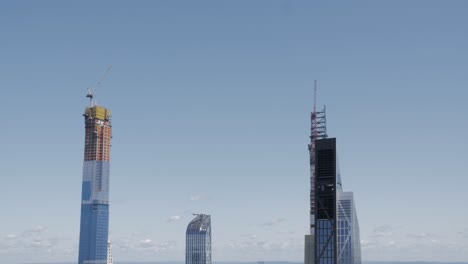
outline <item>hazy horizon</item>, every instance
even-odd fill
[[[368,264],[417,264],[415,263],[422,264],[428,263],[439,264],[467,264],[468,262],[441,262],[433,261],[435,262],[425,261],[363,261],[363,263]],[[157,264],[186,263],[183,261],[126,261],[118,261],[114,264],[131,264],[135,263],[136,264],[140,263],[153,264],[151,263]],[[258,264],[258,262],[251,262],[245,261],[247,262],[225,261],[213,261],[214,264]],[[264,263],[273,264],[280,264],[285,263],[298,264],[304,262],[284,261],[264,261]],[[23,264],[70,264],[74,262],[48,262],[44,263],[38,262],[39,263],[32,262],[30,263],[20,263]]]

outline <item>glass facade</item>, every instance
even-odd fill
[[[336,152],[336,141],[333,137],[328,139],[321,139],[316,141],[316,158],[315,171],[316,179],[315,184],[316,216],[315,239],[315,259],[314,264],[361,264],[361,254],[360,247],[359,226],[352,192],[342,192],[342,186],[341,179]]]
[[[198,214],[189,224],[186,231],[186,264],[211,264],[211,217],[208,215]]]
[[[315,167],[315,196],[316,210],[315,217],[316,221],[315,243],[315,264],[337,264],[336,218],[336,197],[337,191],[336,146],[336,138],[317,139],[315,143],[316,148],[315,151],[316,162]]]
[[[304,245],[305,249],[304,260],[304,264],[361,264],[360,242],[359,233],[359,227],[352,192],[343,192],[341,176],[336,148],[336,138],[328,138],[326,130],[326,118],[325,107],[320,111],[317,112],[314,104],[314,111],[311,115],[311,142],[308,146],[310,158],[310,235],[306,235]]]
[[[109,202],[110,150],[111,128],[109,111],[107,109],[97,106],[86,108],[85,117],[85,153],[83,169],[82,196],[81,210],[80,233],[78,264],[106,264],[108,257],[108,237],[109,215]]]
[[[336,263],[336,244],[334,232],[335,220],[318,220],[317,223],[317,235],[316,233],[317,248],[316,263],[323,264],[332,264]]]
[[[338,257],[338,262],[341,264],[361,264],[360,244],[359,227],[357,216],[354,204],[353,193],[351,192],[338,192],[338,205],[337,203],[338,210],[338,237],[337,235],[339,252]]]

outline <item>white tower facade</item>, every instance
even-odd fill
[[[111,247],[111,243],[112,242],[108,241],[107,252],[107,264],[113,264],[113,261]]]

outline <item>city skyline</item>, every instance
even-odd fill
[[[313,107],[313,79],[319,80],[318,102],[327,104],[328,129],[338,139],[340,163],[346,188],[353,191],[359,217],[363,260],[419,260],[462,261],[468,259],[468,212],[464,209],[466,199],[467,141],[466,67],[468,40],[466,29],[468,4],[464,2],[438,3],[434,1],[362,3],[356,8],[348,3],[304,3],[284,1],[259,1],[254,3],[203,1],[180,6],[172,2],[144,2],[139,7],[120,2],[65,4],[57,1],[49,6],[37,3],[26,6],[11,2],[0,3],[0,38],[3,42],[0,85],[5,100],[0,106],[0,117],[5,121],[0,142],[2,146],[0,174],[4,175],[0,203],[3,210],[0,232],[0,263],[75,261],[78,251],[83,142],[82,114],[87,102],[84,97],[87,87],[96,81],[107,65],[113,64],[113,71],[96,92],[96,102],[113,110],[113,123],[118,131],[113,139],[110,232],[114,261],[157,261],[184,259],[185,228],[193,213],[202,212],[216,217],[213,236],[213,259],[218,261],[303,260],[304,234],[309,233],[309,174],[307,145],[310,128],[308,115]]]

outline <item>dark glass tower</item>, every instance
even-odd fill
[[[336,138],[327,138],[325,139],[319,139],[315,141],[315,155],[316,159],[315,168],[315,198],[316,212],[315,216],[316,230],[315,243],[316,247],[315,252],[315,264],[337,264],[337,222],[336,204],[337,198],[337,171],[336,148]]]
[[[336,143],[336,138],[328,138],[326,126],[326,111],[325,107],[320,111],[316,111],[315,99],[316,97],[316,81],[315,84],[314,110],[311,114],[311,141],[308,146],[310,159],[310,234],[305,236],[304,257],[304,264],[361,264],[361,259],[359,233],[359,226],[352,192],[343,192],[341,178],[337,156]]]
[[[195,217],[189,224],[186,231],[186,264],[211,264],[211,217],[208,215],[200,214],[196,214]]]
[[[109,181],[111,128],[110,111],[106,108],[91,104],[91,106],[86,108],[84,115],[85,127],[85,143],[82,190],[81,216],[78,264],[107,264],[108,240],[109,210]]]
[[[361,264],[361,255],[359,233],[359,225],[354,200],[353,192],[343,192],[340,173],[338,163],[335,138],[328,138],[326,139],[320,139],[315,141],[316,150],[315,153],[316,158],[315,175],[316,227],[315,246],[315,264]]]

